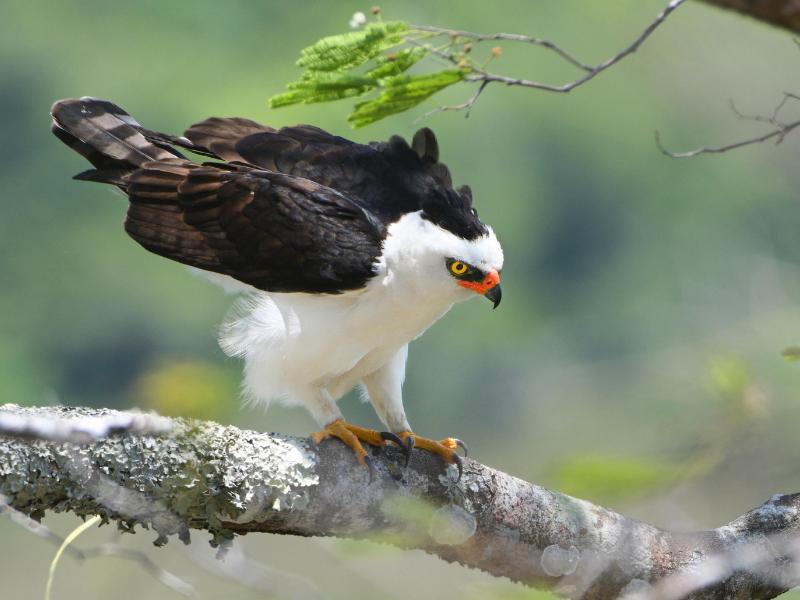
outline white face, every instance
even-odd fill
[[[488,288],[482,290],[475,286],[465,287],[463,278],[458,275],[463,267],[457,266],[453,269],[454,261],[465,264],[471,270],[470,274],[498,274],[503,265],[503,251],[491,227],[487,234],[475,240],[465,240],[423,218],[420,211],[406,215],[390,226],[384,245],[384,251],[379,271],[383,270],[390,277],[401,277],[406,284],[420,287],[453,297],[453,301],[468,299],[478,293],[483,294]]]

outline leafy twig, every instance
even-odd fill
[[[462,81],[480,84],[477,91],[463,103],[440,107],[425,114],[423,118],[439,111],[465,111],[467,115],[489,84],[496,83],[562,93],[567,93],[586,83],[636,51],[684,0],[670,0],[665,7],[634,41],[610,58],[592,67],[552,41],[523,34],[507,33],[482,34],[469,31],[425,25],[413,25],[400,21],[374,21],[364,25],[366,17],[360,13],[350,23],[354,26],[364,26],[362,30],[327,37],[302,50],[298,65],[305,69],[299,80],[287,85],[288,91],[272,97],[269,102],[273,108],[298,103],[319,103],[376,93],[374,98],[357,103],[348,120],[357,128],[409,109],[444,89]],[[562,85],[551,84],[486,71],[486,63],[477,62],[471,55],[474,44],[491,40],[530,44],[552,51],[567,63],[583,72],[579,78]],[[445,70],[432,73],[408,74],[409,69],[427,58],[439,58],[445,63]],[[487,61],[501,54],[502,48],[494,47]],[[437,45],[430,42],[446,35],[446,41]]]

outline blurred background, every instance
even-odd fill
[[[208,116],[243,116],[277,126],[309,122],[361,143],[432,126],[457,183],[470,183],[483,220],[493,225],[505,247],[504,304],[494,313],[485,301],[460,305],[411,347],[405,395],[409,419],[421,435],[463,437],[478,460],[523,478],[601,503],[663,527],[686,530],[719,526],[778,492],[800,492],[799,365],[781,358],[781,350],[800,341],[800,272],[799,137],[729,153],[678,162],[657,152],[653,131],[673,150],[728,143],[766,131],[765,125],[736,118],[727,105],[732,98],[742,112],[769,115],[784,91],[800,92],[800,52],[789,34],[692,1],[678,10],[639,52],[568,96],[490,85],[466,120],[461,112],[416,119],[442,102],[463,102],[474,89],[458,85],[411,111],[354,132],[345,123],[352,101],[269,110],[265,101],[298,76],[298,50],[325,35],[344,32],[353,11],[371,8],[359,2],[57,2],[4,0],[0,34],[0,402],[147,408],[259,429],[305,435],[315,427],[306,411],[273,405],[268,412],[240,407],[240,364],[218,350],[215,331],[233,299],[183,267],[141,250],[122,230],[126,202],[107,187],[69,180],[87,164],[50,135],[48,109],[57,98],[91,95],[111,99],[152,129],[175,133]],[[139,549],[197,587],[200,598],[289,598],[320,590],[321,597],[431,598],[448,592],[471,598],[538,598],[546,596],[424,555],[364,542],[250,536],[236,540],[236,556],[261,576],[258,590],[222,572],[200,532],[188,549],[173,539],[164,549],[152,548],[153,533],[141,531],[118,542]],[[419,3],[408,0],[383,3],[384,18],[485,32],[510,31],[551,38],[589,63],[600,62],[631,42],[666,3],[662,0]],[[104,557],[81,562],[65,557],[56,575],[54,598],[178,598],[133,562]],[[0,518],[3,598],[41,598],[54,546]],[[574,79],[577,72],[542,49],[507,44],[492,70],[559,84]],[[377,426],[373,410],[352,395],[341,402],[349,421]],[[87,548],[117,537],[110,527],[86,533],[75,545]],[[81,522],[70,516],[47,516],[44,523],[64,534]]]

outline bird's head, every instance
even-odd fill
[[[457,299],[464,299],[479,294],[489,299],[496,309],[501,299],[500,274],[503,264],[503,252],[492,228],[482,222],[472,204],[472,194],[469,186],[463,186],[455,190],[447,188],[433,190],[423,203],[422,220],[430,223],[424,243],[430,244],[432,253],[439,259],[439,267],[446,270],[448,282],[467,292]]]
[[[445,263],[450,275],[456,279],[456,283],[463,288],[484,296],[493,302],[493,308],[497,308],[501,301],[502,295],[500,283],[500,273],[498,269],[490,267],[486,268],[477,267],[457,258],[447,257]]]
[[[501,299],[500,274],[503,264],[503,252],[492,228],[482,222],[473,206],[471,189],[467,186],[453,188],[449,170],[439,160],[439,145],[431,129],[423,128],[416,133],[410,148],[399,136],[391,139],[387,146],[389,151],[400,160],[413,166],[412,175],[397,183],[404,193],[416,199],[421,210],[407,214],[389,227],[384,245],[384,256],[389,272],[403,277],[404,284],[412,287],[420,293],[455,302],[480,295],[485,296],[497,307]]]
[[[503,251],[492,229],[484,225],[479,235],[472,237],[465,237],[429,220],[423,213],[411,213],[390,227],[385,246],[385,258],[389,276],[402,278],[404,286],[414,287],[421,294],[431,294],[457,302],[480,295],[490,300],[496,309],[501,299],[500,275],[503,265]]]

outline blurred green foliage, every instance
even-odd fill
[[[605,504],[616,504],[621,501],[635,499],[673,483],[682,475],[682,469],[676,466],[636,457],[623,457],[583,455],[567,459],[560,467],[552,480],[553,487],[568,494]]]
[[[237,377],[229,370],[224,370],[217,364],[206,361],[177,360],[168,362],[141,374],[135,383],[135,397],[140,405],[167,416],[179,416],[210,420],[224,419],[227,413],[226,405],[220,402],[220,398],[233,397],[238,393]]]
[[[790,135],[781,146],[753,147],[726,155],[674,162],[659,154],[652,140],[656,128],[670,150],[729,142],[763,131],[760,124],[737,120],[726,108],[731,97],[744,112],[769,114],[784,90],[797,90],[798,51],[789,36],[695,2],[684,5],[636,54],[568,96],[490,85],[466,119],[456,112],[414,122],[437,105],[464,102],[475,89],[455,84],[410,110],[352,132],[347,124],[348,103],[298,104],[271,111],[264,102],[298,76],[294,62],[300,49],[342,30],[360,3],[210,2],[65,3],[5,1],[0,36],[0,398],[21,404],[66,403],[127,407],[144,402],[142,381],[154,381],[147,403],[177,400],[175,412],[198,410],[246,427],[306,435],[315,425],[301,409],[241,410],[236,387],[240,366],[216,347],[215,329],[233,300],[208,282],[136,246],[122,231],[125,201],[106,187],[70,180],[86,163],[49,134],[48,106],[57,98],[89,95],[110,98],[148,127],[174,133],[208,116],[243,116],[276,126],[308,122],[363,143],[432,126],[457,184],[470,183],[480,215],[495,228],[506,252],[503,306],[494,312],[482,301],[461,305],[412,345],[405,391],[408,418],[420,435],[463,437],[477,459],[538,483],[557,484],[561,466],[574,493],[607,498],[614,508],[666,527],[693,529],[719,525],[778,492],[798,488],[798,365],[779,356],[800,332],[800,232],[798,141]],[[554,39],[587,62],[603,60],[631,41],[663,6],[663,1],[570,2],[416,3],[399,0],[383,9],[402,21],[488,32],[515,31]],[[529,593],[417,554],[374,551],[346,565],[317,549],[313,541],[246,537],[258,558],[292,573],[313,577],[333,598],[345,598],[354,578],[423,598],[488,589],[482,596]],[[83,564],[65,562],[59,572],[59,597],[172,598],[134,566],[101,561]],[[52,555],[50,547],[0,520],[1,537],[16,548],[3,564],[10,597],[37,597],[17,573],[43,574]],[[561,84],[574,78],[574,69],[537,47],[505,45],[497,70]],[[214,581],[172,543],[157,556],[202,579],[207,598],[228,594],[232,583]],[[377,425],[372,409],[351,397],[342,401],[343,412],[358,424]],[[151,537],[131,540],[149,553]],[[260,597],[237,586],[238,598]],[[67,532],[75,523],[55,519]]]

